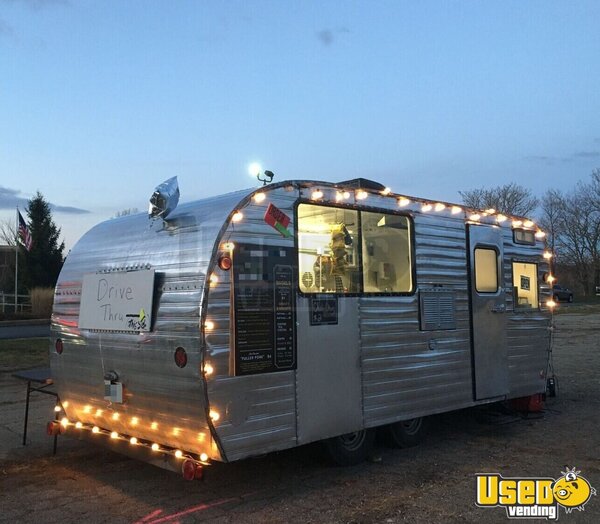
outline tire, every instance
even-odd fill
[[[387,434],[387,443],[393,447],[402,448],[414,447],[424,440],[427,433],[428,419],[421,417],[398,422],[386,426],[385,430]]]
[[[328,439],[323,442],[326,452],[333,463],[339,466],[351,466],[359,464],[365,461],[370,453],[373,447],[375,439],[375,432],[372,428],[359,431]]]

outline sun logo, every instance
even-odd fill
[[[558,478],[551,488],[556,501],[565,508],[565,512],[569,513],[575,508],[580,511],[584,511],[584,505],[588,502],[592,495],[596,495],[596,489],[591,486],[587,479],[579,475],[580,471],[576,471],[574,466],[572,469],[567,468],[562,477]]]

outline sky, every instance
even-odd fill
[[[600,2],[562,1],[314,1],[272,0],[220,1],[0,0],[0,220],[14,220],[16,204],[22,209],[38,190],[54,207],[54,220],[61,229],[68,249],[92,226],[127,208],[145,209],[156,185],[177,174],[183,202],[254,186],[247,167],[253,161],[276,173],[275,181],[304,178],[335,182],[363,176],[380,182],[400,194],[460,202],[458,191],[517,182],[539,195],[551,187],[566,192],[600,165]]]

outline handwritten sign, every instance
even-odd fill
[[[79,323],[79,328],[110,331],[126,331],[137,332],[150,330],[152,323],[152,308],[154,284],[154,270],[142,270],[138,271],[98,274],[86,274],[83,279]]]

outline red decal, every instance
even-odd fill
[[[287,228],[290,222],[290,218],[282,211],[271,203],[270,203],[265,213],[264,218],[265,222],[274,228],[277,222],[285,228]]]

